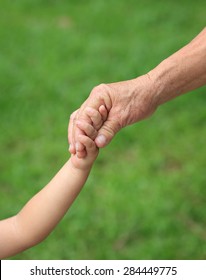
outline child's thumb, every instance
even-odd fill
[[[107,146],[111,141],[119,129],[120,129],[117,123],[111,120],[108,120],[104,122],[103,126],[99,129],[98,134],[95,140],[96,145],[100,148]]]

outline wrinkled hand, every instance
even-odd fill
[[[84,147],[78,140],[79,135],[83,135],[84,133],[79,125],[80,122],[86,122],[87,124],[92,126],[95,122],[96,130],[91,137],[99,148],[104,147],[111,141],[116,133],[122,128],[146,118],[152,114],[157,109],[157,104],[153,92],[153,84],[148,73],[147,75],[141,76],[135,79],[126,81],[108,84],[102,84],[94,88],[91,92],[88,98],[77,111],[74,112],[71,116],[68,128],[68,139],[70,146],[69,151],[73,154],[77,153],[77,157],[83,158],[87,155]],[[107,118],[103,123],[97,119],[94,114],[91,118],[92,110],[89,117],[85,107],[90,107],[98,111],[102,104],[106,107],[108,114]]]

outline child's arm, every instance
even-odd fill
[[[79,142],[83,144],[86,148],[87,154],[86,158],[80,159],[76,155],[72,155],[71,157],[50,182],[26,204],[20,212],[16,216],[0,221],[0,259],[14,255],[22,251],[39,243],[47,237],[67,211],[82,188],[90,172],[92,165],[98,154],[98,150],[94,142],[87,135],[83,135],[79,138]]]
[[[47,237],[47,236],[53,229],[64,215],[82,188],[86,180],[92,165],[92,163],[97,154],[94,142],[85,136],[88,143],[83,143],[87,148],[88,157],[92,160],[87,166],[88,158],[85,157],[84,169],[77,168],[72,164],[73,159],[71,159],[77,155],[71,157],[50,182],[26,204],[23,208],[17,215],[5,220],[0,221],[0,259],[5,258],[18,253],[37,244]],[[80,162],[77,158],[76,163]]]

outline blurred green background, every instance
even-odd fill
[[[206,1],[176,1],[101,0],[73,1],[49,0],[1,0],[0,5],[0,191],[1,220],[17,213],[26,202],[47,183],[68,158],[67,129],[69,115],[81,105],[95,85],[134,78],[149,71],[165,58],[183,46],[202,30],[205,25]],[[205,146],[206,132],[205,87],[180,97],[164,105],[149,119],[122,130],[108,147],[102,150],[85,187],[69,212],[54,231],[43,243],[16,256],[11,259],[206,259],[206,163]]]

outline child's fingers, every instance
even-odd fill
[[[78,141],[84,145],[88,154],[88,152],[92,152],[96,151],[97,148],[95,143],[92,139],[85,135],[79,135],[78,137]]]
[[[88,107],[86,108],[85,109],[86,114],[90,117],[90,118],[95,129],[98,130],[99,130],[99,129],[102,125],[102,118],[100,113],[98,113],[100,112],[90,107]]]
[[[97,131],[93,126],[85,121],[77,121],[76,124],[87,136],[94,140],[96,137],[98,132]]]
[[[69,151],[71,154],[75,154],[76,152],[73,139],[73,126],[74,120],[76,116],[78,110],[77,110],[71,114],[70,117],[68,129],[68,140],[70,147],[69,146]]]
[[[79,151],[77,149],[76,154],[79,159],[80,158],[85,158],[87,154],[87,152],[85,148],[83,149],[85,150]]]
[[[106,121],[108,114],[106,107],[103,105],[102,104],[99,108],[99,112],[101,115],[103,122]]]

